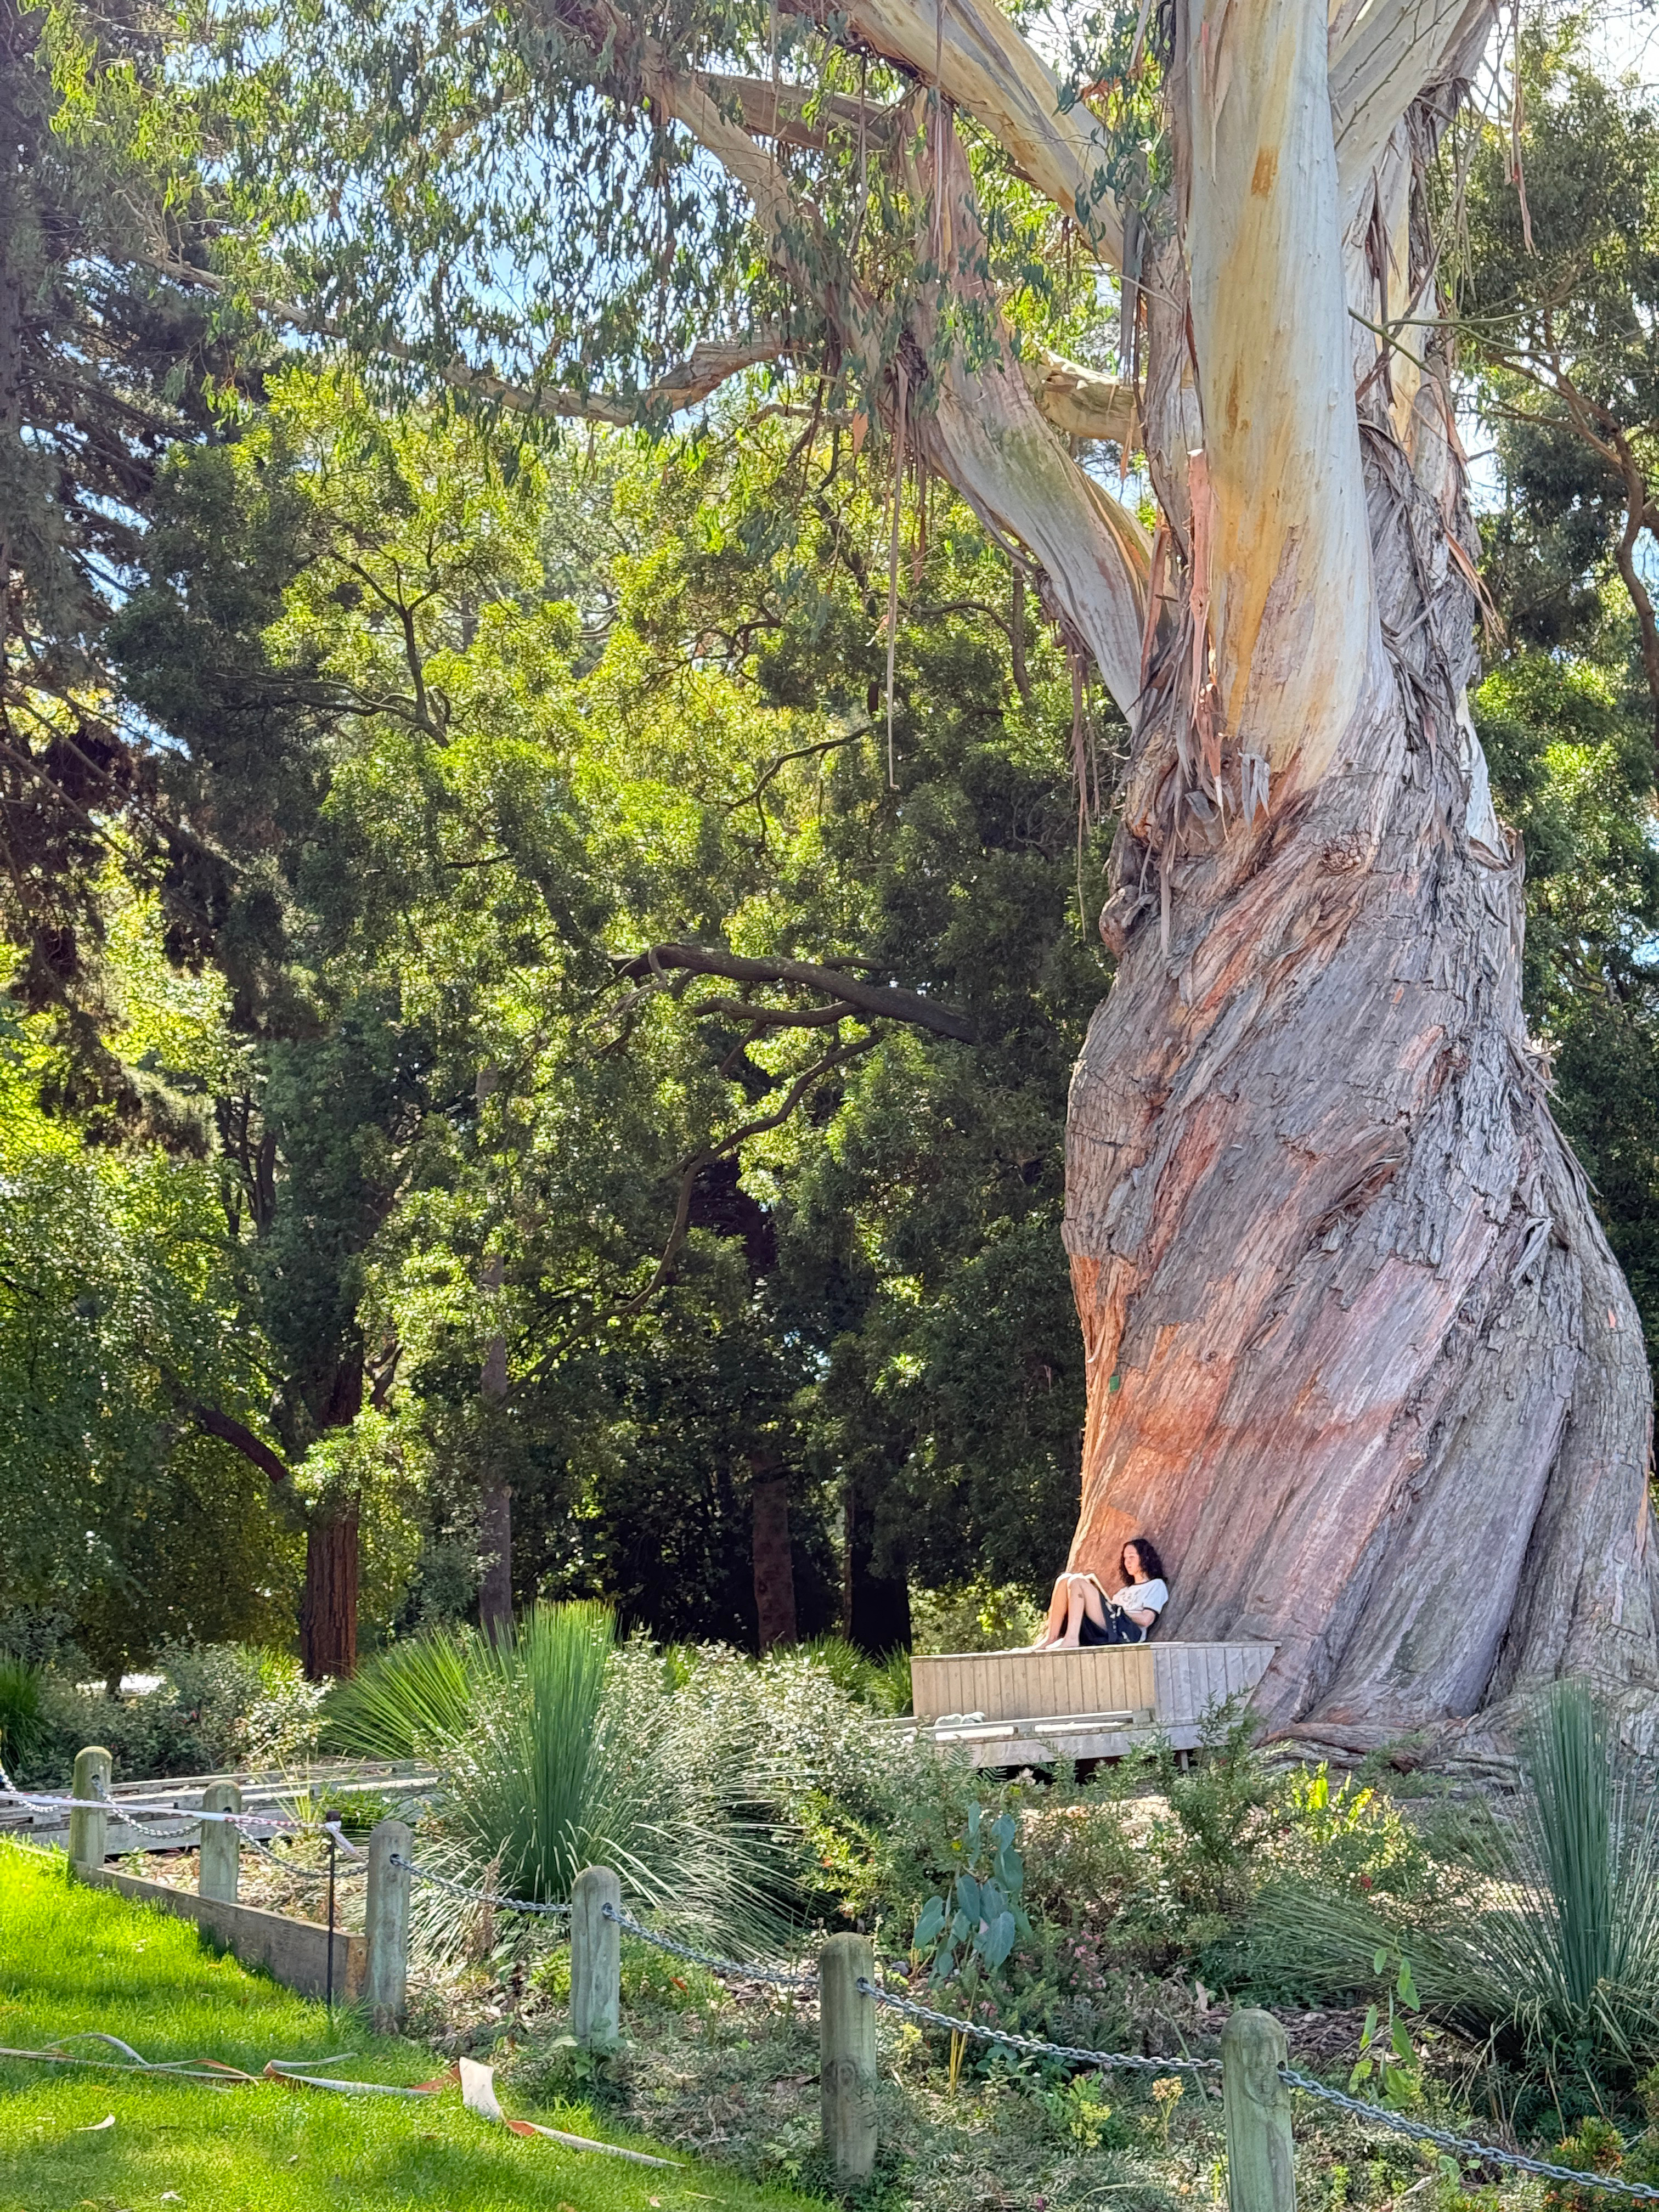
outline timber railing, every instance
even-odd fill
[[[416,1881],[489,1910],[567,1923],[570,1949],[570,2029],[576,2044],[596,2055],[615,2047],[621,2035],[621,1938],[623,1934],[727,1980],[763,1984],[818,1998],[821,2129],[824,2151],[839,2184],[855,2186],[872,2175],[879,2147],[877,2106],[877,2017],[881,2009],[963,2039],[1073,2068],[1218,2077],[1224,2112],[1230,2212],[1296,2212],[1291,2092],[1297,2092],[1465,2163],[1506,2170],[1642,2203],[1659,2203],[1659,2188],[1565,2166],[1416,2120],[1291,2068],[1283,2026],[1267,2012],[1241,2008],[1223,2027],[1219,2058],[1156,2057],[1064,2045],[943,2012],[880,1983],[872,1938],[854,1932],[830,1936],[819,1948],[815,1972],[725,1958],[646,1926],[623,1908],[619,1875],[606,1866],[590,1867],[575,1876],[569,1903],[512,1899],[459,1883],[414,1862],[412,1829],[399,1820],[380,1820],[359,1853],[334,1823],[289,1821],[290,1830],[327,1832],[332,1850],[343,1845],[368,1883],[361,1965],[353,1986],[340,1986],[384,2032],[402,2026],[407,2001],[411,1887]],[[94,1747],[77,1757],[70,1796],[22,1796],[0,1771],[0,1795],[70,1811],[70,1856],[77,1875],[156,1898],[251,1914],[235,1903],[238,1855],[246,1815],[228,1801],[189,1815],[203,1824],[198,1896],[104,1873],[110,1753]],[[136,1803],[123,1812],[174,1809]]]

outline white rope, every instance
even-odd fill
[[[330,1834],[349,1857],[364,1856],[344,1835],[339,1820],[306,1821],[277,1811],[235,1812],[193,1809],[144,1800],[117,1800],[105,1796],[84,1800],[56,1793],[25,1793],[17,1789],[0,1766],[0,1801],[9,1800],[34,1810],[93,1811],[101,1813],[143,1830],[145,1823],[131,1818],[131,1814],[155,1814],[174,1820],[225,1825],[249,1832],[254,1823],[289,1834]]]

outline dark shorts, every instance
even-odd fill
[[[1095,1622],[1085,1608],[1079,1626],[1079,1648],[1115,1644],[1138,1644],[1145,1642],[1151,1632],[1149,1628],[1133,1621],[1126,1613],[1108,1603],[1104,1606],[1105,1623],[1103,1626]]]

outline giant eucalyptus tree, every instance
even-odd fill
[[[1274,1642],[1265,1702],[1282,1727],[1352,1743],[1486,1712],[1534,1680],[1582,1669],[1629,1693],[1659,1685],[1646,1493],[1650,1389],[1636,1313],[1547,1106],[1547,1066],[1521,1019],[1522,853],[1496,817],[1464,694],[1474,666],[1474,538],[1435,308],[1443,142],[1493,26],[1492,0],[1150,0],[1075,92],[993,0],[714,1],[514,0],[362,15],[314,0],[264,71],[304,216],[293,314],[510,405],[651,427],[763,362],[807,381],[817,428],[836,425],[866,467],[905,453],[966,499],[1128,720],[1104,937],[1118,964],[1077,1068],[1071,1101],[1066,1239],[1091,1374],[1077,1561],[1109,1572],[1121,1539],[1148,1528],[1176,1563],[1173,1632]],[[1115,284],[1122,311],[1115,379],[1042,351],[1016,263],[1038,204]],[[1143,458],[1150,501],[1132,512],[1076,456],[1091,437]]]

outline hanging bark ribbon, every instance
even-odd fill
[[[895,454],[891,513],[885,683],[887,750],[890,788],[896,788],[894,730],[894,690],[900,537],[906,441],[907,372],[902,359],[896,365],[897,395],[895,430]]]

